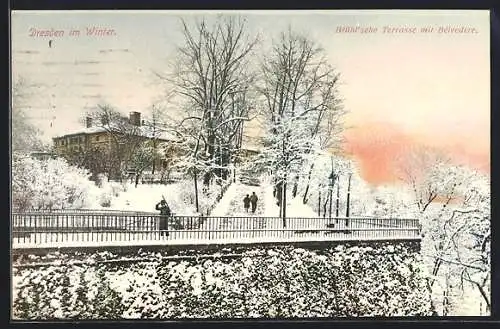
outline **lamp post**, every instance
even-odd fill
[[[336,198],[336,223],[338,223],[339,213],[339,205],[340,193],[339,195],[340,186],[339,181],[337,181],[337,185]]]
[[[321,183],[318,188],[318,217],[321,217],[321,192],[322,188]]]
[[[219,140],[219,173],[220,189],[219,200],[222,199],[223,193],[223,173],[222,150],[222,142],[223,141]]]
[[[329,219],[331,223],[332,213],[332,199],[333,187],[335,182],[336,176],[332,171],[329,177],[330,180],[329,185]]]
[[[348,180],[347,200],[346,205],[346,227],[350,226],[349,225],[350,207],[350,195],[351,183],[352,173],[349,173]]]

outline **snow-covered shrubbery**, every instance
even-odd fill
[[[100,187],[98,192],[97,199],[98,205],[102,207],[108,208],[112,206],[112,200],[120,196],[121,192],[126,192],[128,188],[126,183],[112,182],[105,180],[100,183]]]
[[[123,185],[118,183],[105,183],[99,191],[103,191],[100,197],[109,200],[110,208],[124,210],[137,211],[156,212],[155,206],[164,196],[173,213],[177,215],[196,215],[195,198],[192,181],[186,180],[182,180],[168,185],[156,184],[140,184],[136,187],[131,183],[127,183]],[[208,210],[217,203],[217,198],[220,193],[220,186],[213,185],[210,191],[205,192],[200,190],[199,197],[199,213],[206,214]],[[113,184],[113,189],[105,184]]]
[[[229,318],[248,317],[269,318],[353,316],[431,316],[431,306],[419,255],[409,244],[402,243],[395,245],[381,243],[376,245],[340,246],[324,250],[308,250],[289,247],[244,250],[239,257],[206,259],[194,257],[190,260],[162,259],[162,254],[144,253],[135,256],[149,259],[142,262],[128,262],[98,263],[97,259],[119,259],[117,255],[85,256],[87,264],[57,266],[14,268],[13,317],[24,319],[70,318],[75,319],[144,318],[155,319],[178,318]],[[67,263],[71,257],[58,254],[57,258]],[[36,259],[30,262],[48,261],[45,257]]]
[[[69,208],[79,208],[88,206],[89,202],[92,202],[89,197],[89,192],[95,188],[95,184],[88,179],[90,175],[87,170],[69,165],[65,160],[59,158],[55,159],[42,160],[34,159],[26,155],[17,154],[13,154],[12,163],[12,190],[13,206],[21,210],[32,209]]]

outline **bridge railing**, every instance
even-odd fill
[[[102,214],[124,214],[147,215],[154,215],[158,213],[156,212],[135,211],[129,210],[103,209],[63,209],[59,208],[37,209],[31,209],[22,210],[18,209],[13,209],[11,213],[36,213],[34,214],[43,213],[64,213],[62,214],[71,213],[80,213],[97,214],[95,213]]]
[[[113,242],[170,240],[197,241],[248,240],[269,241],[286,239],[291,240],[315,239],[334,240],[357,239],[361,240],[378,239],[394,239],[405,238],[416,239],[420,237],[419,223],[417,219],[352,217],[348,218],[317,218],[289,217],[284,223],[281,217],[258,217],[254,216],[236,217],[172,216],[168,218],[168,236],[160,234],[160,215],[151,213],[115,212],[55,211],[57,212],[13,212],[11,222],[13,245],[30,245],[59,243],[100,242],[104,241]]]

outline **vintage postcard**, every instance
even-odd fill
[[[11,160],[12,164],[11,247],[12,256],[11,319],[23,321],[126,319],[182,320],[187,319],[279,319],[491,315],[490,225],[490,32],[488,11],[398,10],[247,11],[109,11],[11,11]]]

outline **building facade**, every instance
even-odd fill
[[[125,125],[118,126],[114,128],[112,123],[102,119],[95,122],[97,118],[87,117],[85,121],[85,127],[77,131],[53,138],[53,149],[54,153],[88,169],[94,174],[101,173],[107,173],[110,179],[123,178],[124,171],[129,176],[139,173],[145,180],[158,180],[154,176],[167,171],[167,178],[171,174],[170,170],[173,162],[182,152],[179,147],[178,140],[175,136],[166,132],[160,127],[156,127],[142,120],[140,112],[131,112]],[[157,150],[162,150],[147,169],[137,170],[132,161],[126,161],[133,146],[149,140],[150,146]],[[241,162],[248,161],[254,156],[259,153],[256,147],[247,146],[238,150],[230,162],[237,167]]]
[[[150,141],[152,147],[168,150],[170,154],[165,153],[161,156],[157,157],[151,167],[160,170],[168,165],[168,159],[175,155],[173,154],[175,139],[170,135],[156,128],[149,125],[142,121],[140,112],[130,112],[128,120],[128,127],[126,132],[118,128],[114,128],[112,123],[105,122],[105,119],[95,124],[92,117],[87,117],[85,121],[85,128],[78,131],[53,138],[53,152],[59,156],[69,159],[73,159],[78,156],[82,157],[91,154],[108,154],[115,149],[122,153],[130,151],[127,144],[132,142],[135,144]],[[125,170],[130,173],[134,173],[133,165],[126,168],[115,168],[112,171],[116,172]],[[114,163],[115,166],[121,166],[121,164]],[[100,161],[106,161],[104,158]]]

